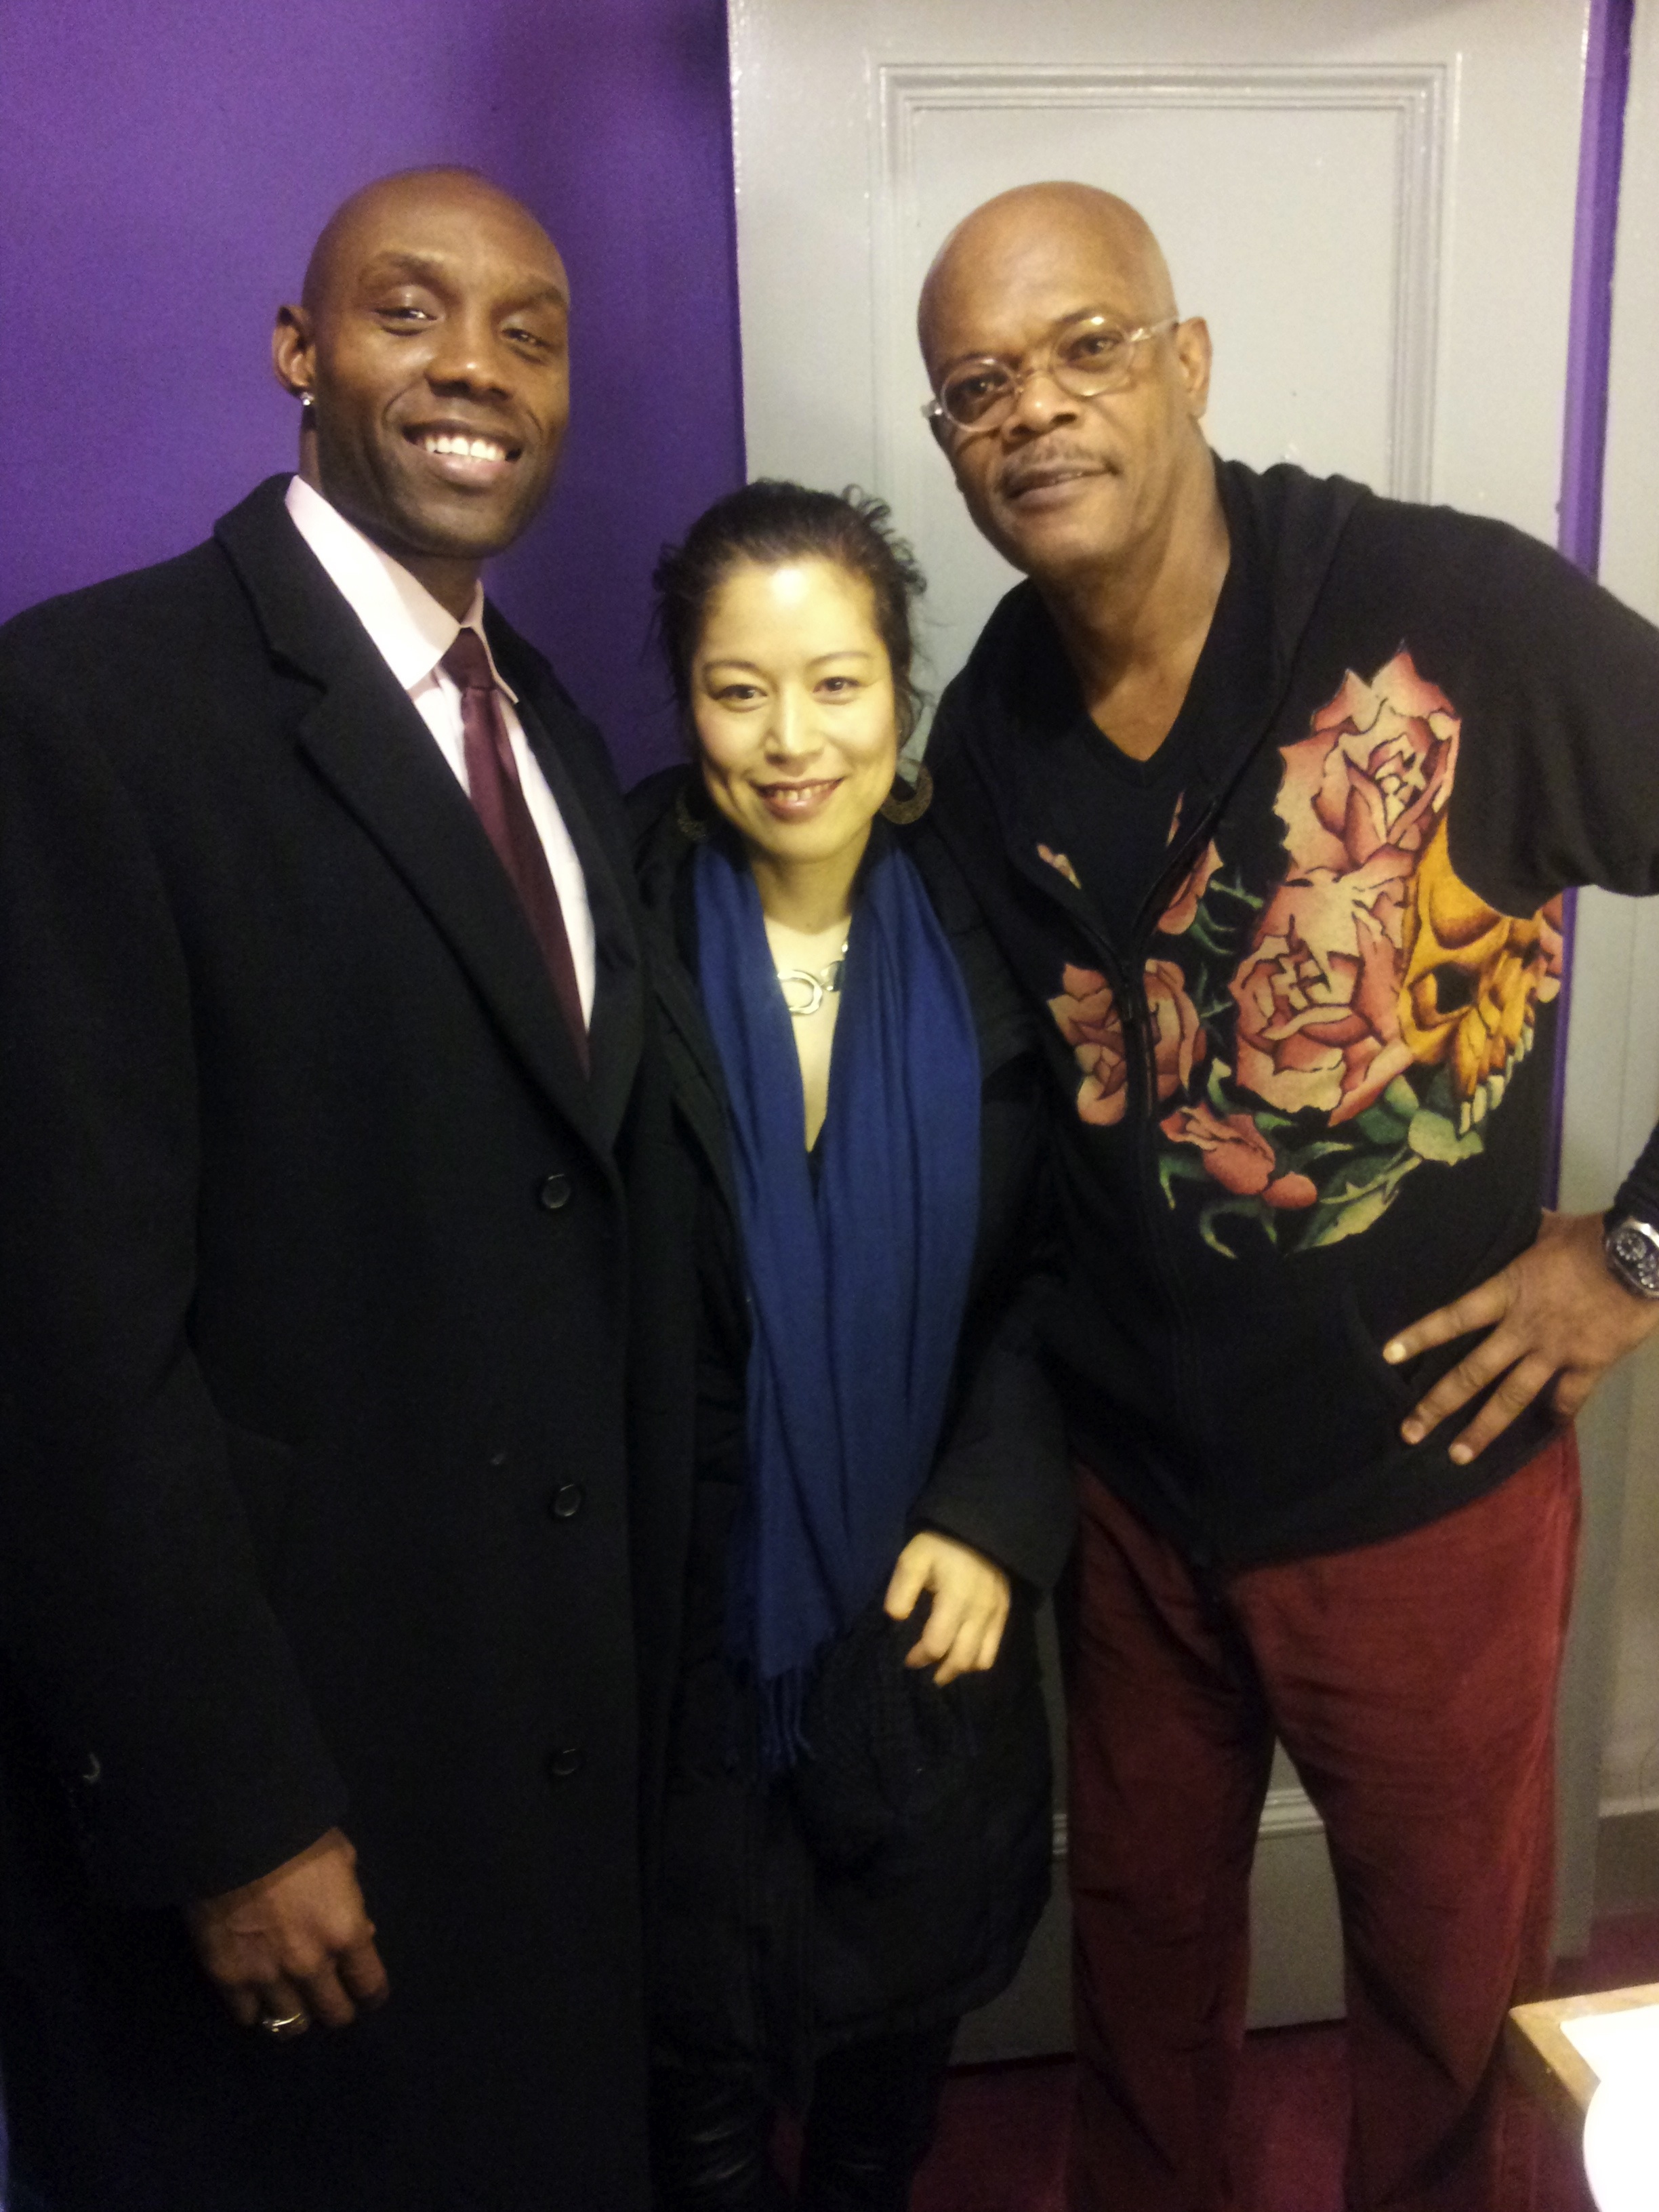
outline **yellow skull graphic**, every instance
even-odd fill
[[[1401,1036],[1419,1063],[1449,1066],[1461,1134],[1478,1125],[1501,1100],[1507,1083],[1534,1042],[1536,1006],[1554,998],[1559,988],[1559,919],[1555,902],[1528,919],[1506,916],[1481,900],[1453,873],[1443,821],[1422,855],[1404,917],[1404,974],[1399,1004]]]

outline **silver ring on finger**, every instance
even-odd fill
[[[292,2037],[309,2026],[309,2015],[303,2009],[285,2014],[266,2013],[260,2017],[258,2025],[264,2033],[275,2038],[283,2039]]]

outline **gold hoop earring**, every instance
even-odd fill
[[[686,787],[683,784],[676,793],[673,811],[676,826],[683,836],[690,842],[699,843],[706,841],[709,833],[709,824],[692,813]]]
[[[896,777],[891,791],[878,810],[884,818],[897,826],[906,826],[920,819],[927,811],[933,795],[933,783],[930,770],[924,762],[917,764],[913,787],[908,796],[900,796],[901,787]]]

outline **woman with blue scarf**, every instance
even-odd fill
[[[769,2155],[780,2104],[801,2120],[799,2205],[817,2212],[900,2212],[929,2138],[955,2027],[1011,1979],[1048,1892],[1050,1777],[1032,1614],[1068,1548],[1071,1505],[1063,1435],[1034,1352],[1046,1281],[1035,1256],[1042,1146],[1031,1020],[925,814],[928,783],[896,781],[898,751],[915,717],[908,602],[921,581],[875,503],[764,482],[720,501],[657,569],[660,629],[696,760],[636,793],[641,884],[684,1171],[684,1295],[657,1284],[663,1327],[683,1328],[691,1512],[678,1684],[656,1834],[654,2148],[664,2212],[765,2212],[790,2202]]]

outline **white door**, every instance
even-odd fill
[[[1209,433],[1218,449],[1262,466],[1281,459],[1511,520],[1547,540],[1554,538],[1587,0],[731,0],[745,423],[750,472],[874,489],[890,501],[930,579],[926,631],[935,687],[953,673],[1012,574],[972,531],[919,412],[927,393],[913,333],[919,281],[944,234],[970,207],[1016,182],[1066,176],[1110,187],[1139,206],[1164,243],[1182,313],[1207,317],[1217,349]],[[1340,2010],[1334,1919],[1316,1819],[1282,1771],[1269,1803],[1258,1871],[1256,2017],[1284,2020]],[[1051,1926],[1012,2008],[975,2032],[975,2054],[1056,2046],[1065,2039],[1060,1946]]]
[[[1218,354],[1209,431],[1218,449],[1262,465],[1283,458],[1504,518],[1553,538],[1586,0],[733,0],[732,16],[745,416],[750,473],[791,473],[817,483],[858,481],[890,496],[929,574],[935,678],[947,678],[1012,574],[969,528],[918,410],[928,394],[913,337],[915,294],[933,250],[955,220],[991,193],[1030,178],[1071,176],[1109,185],[1141,206],[1166,246],[1182,311],[1208,317]]]

